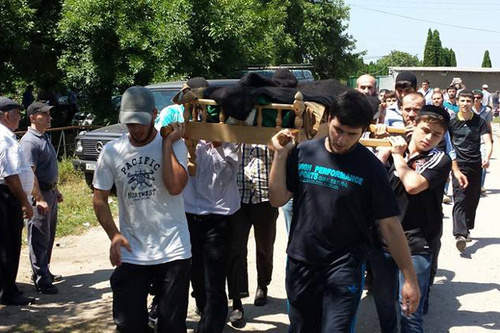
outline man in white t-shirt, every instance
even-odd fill
[[[129,134],[107,143],[100,155],[94,177],[94,210],[99,221],[111,239],[110,258],[112,265],[117,266],[111,277],[111,285],[113,292],[113,316],[119,332],[148,332],[147,296],[152,284],[158,300],[158,332],[186,332],[186,321],[188,301],[191,247],[183,200],[181,193],[187,183],[187,149],[181,138],[184,132],[184,124],[172,123],[174,131],[163,139],[154,127],[157,111],[153,94],[145,87],[133,86],[123,93],[119,120],[128,127]],[[119,209],[119,231],[114,222],[108,203],[108,197],[114,183],[116,187]]]

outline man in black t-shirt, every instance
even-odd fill
[[[389,180],[396,196],[401,212],[402,225],[406,235],[411,252],[421,294],[426,296],[430,281],[433,247],[442,235],[442,210],[441,203],[445,184],[451,168],[451,159],[446,153],[436,148],[446,132],[450,119],[449,113],[441,107],[426,105],[418,113],[409,143],[401,136],[389,138],[392,148],[378,154],[383,163],[389,162]],[[397,320],[398,307],[395,301],[397,293],[398,281],[398,269],[383,239],[381,248],[375,248],[371,256],[374,277],[373,292],[382,332],[396,332],[398,327]],[[425,297],[422,298],[417,309],[410,317],[401,312],[401,326],[403,332],[422,332]],[[400,283],[404,283],[404,278],[400,276]]]
[[[383,166],[370,151],[357,142],[370,123],[372,116],[371,106],[360,92],[349,91],[340,95],[328,108],[328,137],[304,142],[294,148],[293,136],[289,130],[280,131],[273,139],[275,153],[270,175],[270,201],[273,206],[282,206],[293,196],[293,213],[287,251],[288,256],[286,286],[289,303],[290,332],[346,332],[354,328],[355,316],[363,288],[362,279],[367,251],[371,247],[370,228],[377,222],[394,258],[405,277],[402,293],[403,310],[409,315],[414,312],[418,304],[420,296],[408,246],[398,218],[399,210]]]
[[[476,210],[480,199],[481,183],[481,176],[482,168],[488,168],[492,150],[492,141],[491,130],[483,119],[472,111],[473,99],[473,94],[469,91],[461,91],[458,98],[459,111],[456,116],[450,123],[449,131],[453,147],[456,153],[456,159],[454,159],[452,165],[453,177],[453,195],[454,199],[453,214],[453,234],[456,239],[456,247],[461,253],[465,250],[466,242],[470,240],[470,230],[474,228]],[[485,142],[486,154],[482,158],[480,147],[482,138]]]

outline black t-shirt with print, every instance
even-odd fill
[[[433,149],[429,151],[421,153],[408,160],[408,166],[422,176],[428,181],[429,186],[426,190],[414,195],[408,193],[400,179],[394,164],[392,162],[389,172],[389,180],[397,199],[401,213],[400,217],[408,242],[412,254],[426,254],[430,253],[430,244],[442,235],[442,221],[443,217],[442,208],[442,200],[444,192],[444,187],[451,169],[451,159],[446,153],[437,149]],[[387,245],[383,244],[386,251],[388,251]]]
[[[382,164],[371,152],[359,143],[349,153],[340,155],[328,152],[325,146],[325,138],[303,142],[291,151],[287,161],[286,177],[288,190],[294,193],[293,200],[293,214],[287,251],[288,255],[295,259],[314,265],[329,265],[338,257],[347,252],[352,252],[364,258],[371,245],[370,231],[375,220],[399,215],[398,205],[387,178],[387,174]]]
[[[449,130],[450,136],[454,150],[456,151],[457,159],[456,157],[457,162],[468,163],[481,163],[481,154],[480,150],[481,136],[487,133],[491,133],[490,129],[485,121],[478,115],[474,114],[472,118],[467,121],[460,120],[456,117],[450,121]]]

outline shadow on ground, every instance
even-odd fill
[[[111,292],[108,281],[113,269],[106,269],[87,274],[68,276],[61,282],[57,284],[59,291],[58,295],[50,295],[38,294],[34,289],[33,285],[24,283],[17,284],[26,296],[36,297],[36,302],[29,306],[0,306],[0,316],[1,320],[0,331],[21,332],[103,332],[105,327],[112,327],[111,309],[105,295]]]

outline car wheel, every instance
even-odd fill
[[[92,183],[93,181],[93,173],[89,173],[88,172],[84,173],[86,183],[89,187],[92,191],[93,189]]]

